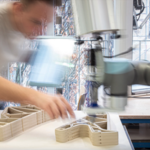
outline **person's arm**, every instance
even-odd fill
[[[74,113],[71,107],[67,101],[61,96],[55,95],[50,95],[39,92],[32,89],[23,87],[17,84],[11,82],[1,77],[0,78],[0,99],[4,100],[5,101],[10,101],[18,103],[35,105],[36,106],[42,109],[48,113],[52,119],[55,118],[57,118],[61,116],[62,118],[66,118],[67,116],[67,110],[71,116],[75,118]]]

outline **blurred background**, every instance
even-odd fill
[[[138,10],[134,9],[135,13],[140,15],[137,16],[137,23],[136,27],[138,27],[143,24],[142,28],[137,30],[133,28],[133,46],[136,47],[135,51],[133,51],[132,59],[137,61],[140,60],[150,60],[150,18],[149,14],[150,12],[150,0],[143,0],[143,7],[146,7]],[[150,88],[147,86],[134,85],[132,88],[132,93],[135,94],[146,93],[150,92]],[[145,20],[147,16],[147,21],[145,21]],[[139,13],[142,12],[141,14]]]

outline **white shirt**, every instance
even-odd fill
[[[23,34],[13,29],[13,28],[10,21],[8,13],[9,13],[8,5],[9,7],[10,3],[0,3],[0,65],[1,67],[4,63],[11,62],[15,62],[23,60],[26,56],[27,55],[27,51],[25,47],[26,44],[29,40],[26,39]]]

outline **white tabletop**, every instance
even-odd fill
[[[150,119],[150,99],[128,99],[128,103],[124,112],[120,112],[118,113],[121,119]]]
[[[103,147],[93,146],[91,143],[89,138],[78,138],[73,140],[66,143],[60,143],[56,142],[55,137],[55,129],[67,123],[69,123],[61,120],[50,121],[37,126],[30,129],[6,141],[2,142],[0,142],[0,150],[6,149],[24,150],[50,150],[54,149],[57,150],[63,149],[64,150],[71,150],[69,149],[76,150],[82,149],[91,150],[103,150],[101,149],[106,150],[131,150],[131,147],[124,130],[119,118],[120,117],[116,114],[109,114],[109,118],[110,122],[109,127],[111,130],[117,130],[119,133],[119,145],[113,146],[107,146]],[[84,117],[86,115],[82,112],[79,111],[75,112],[77,119]]]

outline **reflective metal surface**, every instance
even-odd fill
[[[108,32],[109,31],[113,32],[117,31],[117,28],[115,23],[113,5],[113,0],[72,0],[72,6],[75,23],[76,31],[76,35],[79,36],[90,33],[96,34],[94,33]]]

